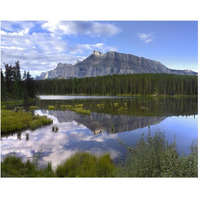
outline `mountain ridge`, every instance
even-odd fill
[[[36,76],[36,80],[49,79],[62,78],[66,79],[75,78],[89,77],[102,76],[116,74],[130,74],[153,73],[165,73],[169,74],[190,75],[196,75],[199,73],[189,70],[180,70],[172,69],[168,68],[160,62],[142,57],[140,57],[130,54],[121,53],[113,51],[109,51],[104,54],[98,51],[93,50],[93,53],[86,58],[82,61],[77,62],[76,64],[62,63],[58,63],[56,68],[52,70],[46,72],[42,72],[40,76]]]

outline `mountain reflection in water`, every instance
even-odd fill
[[[85,126],[89,129],[95,134],[99,134],[100,132],[115,133],[134,130],[139,128],[143,128],[152,125],[157,124],[167,118],[165,117],[158,117],[134,116],[118,115],[114,115],[98,113],[91,113],[89,117],[89,115],[83,115],[74,113],[76,112],[65,110],[67,111],[55,111],[41,110],[42,114],[46,114],[54,116],[57,118],[59,123],[66,122],[72,122],[73,120]]]

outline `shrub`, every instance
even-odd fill
[[[198,162],[197,158],[198,158],[197,144],[193,143],[191,147],[191,154],[187,156],[187,157],[183,155],[182,157],[177,153],[176,146],[175,142],[169,145],[163,133],[157,132],[153,137],[149,134],[145,140],[143,136],[139,142],[133,147],[127,147],[127,157],[125,161],[121,163],[118,167],[118,171],[117,176],[128,177],[198,177]]]
[[[9,155],[11,156],[6,157],[2,163],[1,161],[1,176],[4,177],[54,177],[55,175],[52,169],[52,167],[50,163],[48,163],[47,167],[43,169],[38,169],[38,166],[29,160],[25,161],[27,162],[22,162],[21,158],[19,158],[13,155]]]
[[[104,155],[100,157],[99,158],[94,155],[87,153],[81,152],[83,153],[77,153],[73,156],[57,167],[56,172],[56,176],[61,177],[110,177],[115,176],[115,166],[110,158],[110,155]]]

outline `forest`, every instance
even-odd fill
[[[3,72],[2,68],[1,71],[1,101],[16,100],[23,100],[25,104],[27,102],[29,98],[34,98],[36,97],[35,82],[30,73],[25,71],[23,72],[23,76],[20,69],[20,65],[19,61],[17,61],[14,66],[8,65],[9,64],[4,64],[5,66],[5,71]]]
[[[126,75],[112,75],[97,77],[92,77],[68,79],[55,79],[39,80],[35,81],[35,85],[37,94],[44,94],[48,95],[52,94],[56,95],[67,94],[83,94],[92,95],[96,94],[101,95],[139,95],[143,96],[150,95],[197,95],[198,76],[181,75],[167,74],[128,74]]]
[[[35,98],[36,94],[57,95],[77,94],[96,95],[136,95],[140,96],[155,95],[197,95],[198,81],[198,77],[196,76],[183,75],[165,74],[138,74],[116,75],[112,75],[95,77],[91,77],[68,79],[56,79],[38,80],[34,80],[29,72],[24,71],[23,76],[20,70],[20,64],[18,60],[14,66],[9,65],[4,63],[5,67],[4,74],[1,68],[1,100],[6,101],[10,99],[17,99],[15,100],[23,99],[25,103],[28,98]]]

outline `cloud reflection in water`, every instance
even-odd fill
[[[53,120],[53,125],[59,127],[58,132],[52,132],[52,125],[40,128],[33,131],[28,130],[21,133],[21,140],[18,139],[17,134],[10,136],[2,138],[1,146],[2,150],[1,154],[3,159],[8,153],[14,152],[21,156],[24,160],[28,158],[32,158],[34,153],[38,152],[39,148],[44,147],[42,151],[42,156],[39,161],[40,166],[46,165],[49,160],[54,167],[62,163],[66,159],[70,157],[74,154],[79,151],[86,151],[94,154],[98,156],[106,153],[110,153],[111,158],[114,159],[120,156],[120,152],[114,147],[119,145],[117,141],[117,135],[110,135],[104,132],[98,135],[94,135],[93,132],[83,125],[76,122],[76,121],[59,123],[56,117],[45,114]],[[44,115],[40,111],[36,111],[37,114]],[[29,138],[27,141],[27,135],[28,134]],[[112,147],[110,145],[112,142]]]

